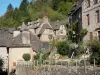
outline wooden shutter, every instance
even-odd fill
[[[89,14],[87,14],[87,25],[91,24],[90,23]]]
[[[93,34],[94,33],[90,32],[90,40],[94,39],[93,38]]]

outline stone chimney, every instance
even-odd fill
[[[48,23],[48,17],[46,16],[43,17],[43,22],[46,23]]]
[[[31,25],[31,22],[28,22],[28,25]]]

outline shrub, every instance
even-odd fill
[[[4,64],[4,62],[2,58],[0,56],[0,70],[1,70]]]
[[[82,32],[81,30],[80,34],[82,38],[86,35],[87,35],[88,32],[87,29],[82,29]]]
[[[100,41],[96,40],[91,40],[93,41],[89,41],[87,45],[90,47],[90,53],[91,51],[90,59],[91,60],[89,60],[92,65],[94,63],[94,59],[95,59],[95,63],[98,65],[100,65]]]
[[[30,54],[28,53],[24,54],[22,55],[24,56],[22,56],[25,61],[29,61],[31,58]]]
[[[68,55],[68,54],[70,50],[70,43],[72,42],[68,41],[62,41],[58,43],[57,46],[57,51],[59,54],[65,56],[63,55]]]

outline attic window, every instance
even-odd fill
[[[98,37],[100,41],[100,31],[98,31]]]
[[[52,39],[52,35],[48,35],[48,38],[51,40]]]
[[[87,8],[90,7],[90,0],[87,0]]]
[[[94,0],[94,4],[97,4],[98,2],[98,0]]]
[[[63,30],[62,29],[60,33],[63,34]]]

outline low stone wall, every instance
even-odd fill
[[[98,67],[94,68],[91,66],[83,67],[85,66],[76,66],[78,67],[74,66],[68,66],[54,65],[44,65],[32,67],[33,66],[22,66],[20,65],[16,70],[16,75],[100,75],[100,68]]]

